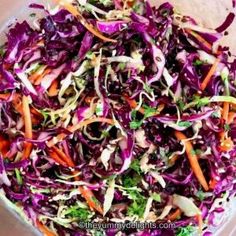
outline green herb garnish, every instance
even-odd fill
[[[199,190],[196,194],[196,195],[200,201],[203,201],[205,197],[204,194],[205,193],[201,190]]]
[[[140,165],[140,161],[138,159],[134,159],[136,160],[132,161],[131,166],[130,164],[130,168],[134,170],[135,171],[140,175],[142,171],[141,170]]]
[[[191,122],[187,121],[180,121],[178,124],[179,127],[186,127],[187,128],[191,126],[193,124]]]
[[[77,218],[82,221],[87,221],[89,217],[90,213],[88,209],[80,208],[79,208],[76,206],[70,208],[69,209],[66,214],[67,215],[73,218]]]
[[[18,184],[21,185],[23,184],[22,176],[20,171],[18,170],[20,169],[15,169],[15,173],[17,181]]]
[[[231,131],[229,130],[231,129],[229,124],[224,124],[224,128],[225,132]]]
[[[154,201],[159,202],[161,202],[161,198],[160,194],[156,193],[153,193],[152,197]]]
[[[194,231],[194,228],[192,226],[189,226],[185,227],[181,227],[177,229],[176,236],[191,236]]]
[[[147,199],[139,192],[134,190],[130,190],[129,192],[129,196],[132,198],[133,202],[128,208],[127,212],[128,216],[133,216],[135,215],[140,217],[140,219],[143,215],[146,207],[147,201]]]

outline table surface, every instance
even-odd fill
[[[214,28],[220,25],[225,19],[225,18],[232,8],[232,1],[230,0],[170,0],[176,7],[177,10],[183,14],[190,15],[197,19],[199,23],[210,28]],[[0,202],[0,236],[5,235],[15,235],[30,236],[35,235],[29,228],[25,227],[21,221],[15,219],[9,211],[4,207],[2,202]],[[4,23],[7,19],[16,17],[21,12],[25,9],[21,6],[27,6],[27,2],[30,2],[30,0],[9,0],[0,0],[0,7],[1,11],[0,18],[0,32],[2,31]],[[229,29],[229,35],[223,39],[222,44],[230,47],[232,52],[236,54],[236,44],[232,33],[236,30],[236,23],[235,21]],[[151,0],[152,3],[158,5],[163,2],[165,2],[168,0]],[[234,225],[235,218],[231,221],[231,225]],[[225,234],[221,234],[225,236],[230,234],[229,232]],[[11,10],[9,10],[9,2],[11,5]],[[1,10],[3,9],[8,9],[5,11]],[[37,0],[32,1],[37,3]]]

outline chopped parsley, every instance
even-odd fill
[[[144,90],[148,93],[152,93],[153,91],[153,89],[147,84],[144,85]]]
[[[186,127],[187,128],[191,126],[193,124],[191,122],[187,121],[180,121],[178,124],[179,127]]]
[[[90,213],[88,209],[82,208],[78,208],[78,206],[74,206],[70,208],[69,208],[67,212],[66,211],[66,215],[68,215],[68,216],[73,218],[77,218],[82,221],[87,221],[89,219]]]
[[[88,51],[86,55],[86,58],[91,59],[95,58],[94,57],[94,53],[92,51]]]
[[[0,56],[2,57],[3,56],[5,52],[4,47],[6,46],[2,45],[0,47]]]
[[[23,184],[22,176],[20,171],[18,170],[20,169],[15,169],[15,173],[17,181],[18,184],[21,185]]]
[[[35,17],[36,15],[36,13],[32,13],[31,12],[30,17]]]
[[[103,112],[102,104],[98,104],[96,107],[95,111],[97,116],[101,116]]]
[[[204,194],[205,193],[201,190],[199,190],[196,194],[197,198],[201,201],[203,201],[205,197]]]
[[[204,61],[198,59],[194,62],[193,63],[194,66],[199,66],[204,64]]]
[[[176,236],[191,236],[194,231],[194,228],[192,226],[189,226],[185,227],[181,227],[177,229]]]
[[[161,198],[160,194],[156,193],[153,193],[152,197],[154,201],[159,202],[161,202]]]
[[[144,110],[144,117],[140,120],[137,119],[137,111],[135,110],[132,111],[131,114],[132,121],[130,123],[130,128],[133,129],[137,129],[141,127],[145,119],[150,117],[154,115],[155,115],[156,111],[156,109],[152,107],[145,105],[143,106]]]
[[[230,125],[228,124],[224,124],[224,128],[225,132],[226,132],[230,131]]]
[[[178,100],[177,103],[178,106],[180,111],[183,111],[184,109],[185,104],[184,104],[183,100]]]
[[[102,136],[104,137],[108,137],[109,136],[109,132],[105,130],[102,131]]]
[[[139,175],[129,176],[125,175],[123,179],[123,185],[125,188],[129,188],[137,186],[137,184],[139,184],[141,180],[141,176]]]
[[[151,107],[146,105],[144,105],[143,108],[145,109],[144,118],[147,118],[152,116],[155,115],[156,111],[156,108]]]
[[[192,149],[190,153],[192,155],[197,155],[198,156],[202,154],[202,150],[200,149],[195,149],[197,150]]]
[[[144,212],[146,207],[147,201],[147,199],[139,192],[135,190],[129,190],[129,195],[130,197],[133,201],[129,207],[128,208],[127,212],[128,216],[136,216],[134,215],[141,217],[139,218],[143,217]]]
[[[202,99],[197,98],[196,102],[197,102],[196,106],[197,104],[197,108],[202,108],[200,107],[205,106],[209,104],[209,98],[205,97],[207,98],[200,98]]]
[[[119,65],[118,65],[120,70],[124,70],[126,67],[126,63],[119,63]]]
[[[130,168],[134,170],[135,171],[140,175],[142,171],[141,170],[140,165],[140,161],[138,159],[134,159],[136,160],[132,161],[131,166],[130,164]]]
[[[134,120],[136,121],[131,121],[130,124],[130,128],[133,129],[137,129],[141,127],[143,122],[143,120],[137,121],[139,120]]]
[[[211,115],[212,118],[220,118],[220,116],[219,112],[213,112]]]

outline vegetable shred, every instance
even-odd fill
[[[170,236],[211,235],[227,207],[227,201],[234,198],[236,193],[236,60],[233,61],[229,49],[220,45],[219,41],[235,18],[234,12],[230,12],[225,21],[215,29],[204,28],[191,17],[182,15],[174,9],[171,4],[165,3],[158,7],[152,7],[148,0],[80,0],[76,1],[57,0],[53,7],[35,4],[29,6],[33,12],[33,25],[26,21],[18,22],[8,29],[6,42],[0,47],[0,197],[28,222],[37,228],[43,235],[102,236],[128,235],[141,236]],[[82,228],[80,223],[93,222],[107,223],[136,222],[155,222],[156,228],[137,228],[127,227],[120,232],[118,228],[90,229]],[[157,227],[162,223],[166,223],[175,227]]]

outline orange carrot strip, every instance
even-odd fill
[[[3,158],[7,157],[7,154],[10,148],[10,142],[4,138],[5,137],[0,134],[0,153],[2,154]]]
[[[127,98],[129,97],[125,97],[126,100],[132,109],[134,109],[138,106],[137,102],[133,99]],[[141,107],[141,109],[140,107],[138,111],[142,114],[145,114],[145,109]]]
[[[103,214],[103,211],[100,204],[96,199],[92,191],[85,187],[81,186],[80,185],[79,189],[81,193],[81,194],[85,199],[87,202],[90,208],[93,209],[97,210],[99,213]],[[65,162],[67,166],[71,167],[75,167],[75,165],[71,157],[67,156],[63,151],[58,148],[54,146],[51,148],[54,150],[58,157],[60,159],[64,162]],[[78,182],[79,178],[80,177],[76,176],[75,178]],[[71,173],[76,174],[77,174],[77,171],[74,171]]]
[[[202,235],[203,226],[203,222],[202,215],[198,214],[197,216],[196,214],[196,219],[198,223],[199,229],[199,235]]]
[[[134,109],[138,106],[137,102],[133,99],[130,98],[126,96],[124,96],[125,99],[128,103],[132,109]],[[157,109],[157,113],[160,113],[165,107],[165,105],[164,104],[160,104]],[[141,107],[138,111],[142,114],[144,115],[145,113],[145,109]]]
[[[60,142],[65,138],[66,138],[67,135],[65,134],[58,134],[56,137],[47,142],[47,146],[50,148],[54,146],[56,143]]]
[[[228,119],[228,124],[232,124],[236,115],[234,112],[229,112]]]
[[[176,210],[176,211],[166,218],[169,219],[167,220],[173,221],[177,219],[181,216],[182,212],[179,208]]]
[[[64,166],[67,167],[68,166],[67,163],[60,159],[60,158],[57,154],[57,153],[49,151],[49,155],[53,160],[59,164]]]
[[[187,137],[181,132],[179,131],[175,131],[175,135],[178,140],[180,141],[184,141],[184,145],[186,150],[186,153],[190,163],[192,169],[195,175],[199,182],[205,190],[206,191],[210,190],[209,189],[207,182],[204,176],[201,168],[199,164],[197,155],[193,152],[193,147],[190,141],[186,141]]]
[[[111,42],[116,43],[117,41],[118,40],[111,39],[105,36],[99,32],[97,28],[94,28],[94,26],[88,23],[77,9],[77,8],[70,3],[66,0],[54,0],[54,1],[62,6],[67,10],[74,16],[78,18],[82,25],[90,32],[97,37],[101,39],[106,42]]]
[[[103,215],[103,210],[101,206],[99,200],[98,202],[93,193],[93,192],[86,187],[84,187],[80,186],[79,189],[83,197],[84,197],[88,204],[91,209],[95,209],[97,211],[101,214]]]
[[[175,155],[170,159],[169,158],[169,163],[170,165],[174,165],[175,163],[179,158],[179,156],[177,154]]]
[[[23,116],[25,127],[25,138],[32,139],[33,135],[32,134],[32,123],[30,110],[28,98],[27,96],[23,95],[22,102],[23,112]],[[24,146],[23,157],[21,158],[26,159],[29,157],[29,156],[32,150],[32,144],[30,143],[26,143]]]
[[[209,50],[211,51],[212,49],[212,45],[206,40],[201,36],[195,32],[189,29],[186,29],[185,31],[190,34],[194,37],[202,44]]]
[[[56,236],[56,234],[51,231],[44,225],[38,220],[37,219],[36,224],[38,228],[42,233],[44,236]]]
[[[230,104],[228,102],[224,102],[223,108],[222,117],[225,121],[226,125],[228,122],[229,110]]]
[[[37,79],[42,75],[47,67],[45,66],[42,68],[38,71],[37,71],[30,75],[28,79],[30,80],[30,82],[34,84]]]
[[[48,91],[48,95],[49,97],[53,97],[58,95],[58,90],[59,92],[58,87],[58,82],[59,84],[58,80],[54,80],[51,85]]]
[[[223,152],[227,152],[233,149],[234,145],[234,143],[231,138],[225,138],[227,139],[223,139],[221,142],[220,146],[220,150]]]
[[[11,95],[11,93],[3,93],[5,94],[0,94],[0,99],[3,100],[8,100]]]
[[[30,110],[29,104],[28,97],[24,95],[22,100],[23,110],[23,115],[25,126],[25,137],[31,139],[32,137],[32,126]]]
[[[59,156],[61,160],[67,164],[67,166],[71,167],[75,167],[75,166],[71,158],[68,156],[61,150],[55,146],[52,147],[52,148],[55,153]]]
[[[205,90],[211,79],[211,78],[214,74],[220,61],[219,57],[218,59],[217,57],[216,61],[215,61],[207,75],[201,84],[201,90]]]
[[[217,183],[217,180],[215,179],[211,179],[213,180],[210,180],[209,184],[209,188],[213,190],[214,190]]]
[[[50,72],[51,74],[52,69],[48,68],[44,71],[44,72],[37,77],[34,83],[36,85],[40,85],[40,84],[45,76],[49,74]]]
[[[13,97],[12,104],[15,110],[16,111],[22,115],[23,115],[22,99],[20,94],[19,96],[18,92],[17,94],[16,92]]]
[[[27,159],[30,155],[32,150],[33,144],[31,143],[25,142],[24,144],[24,148],[23,152],[22,157],[23,160]]]

